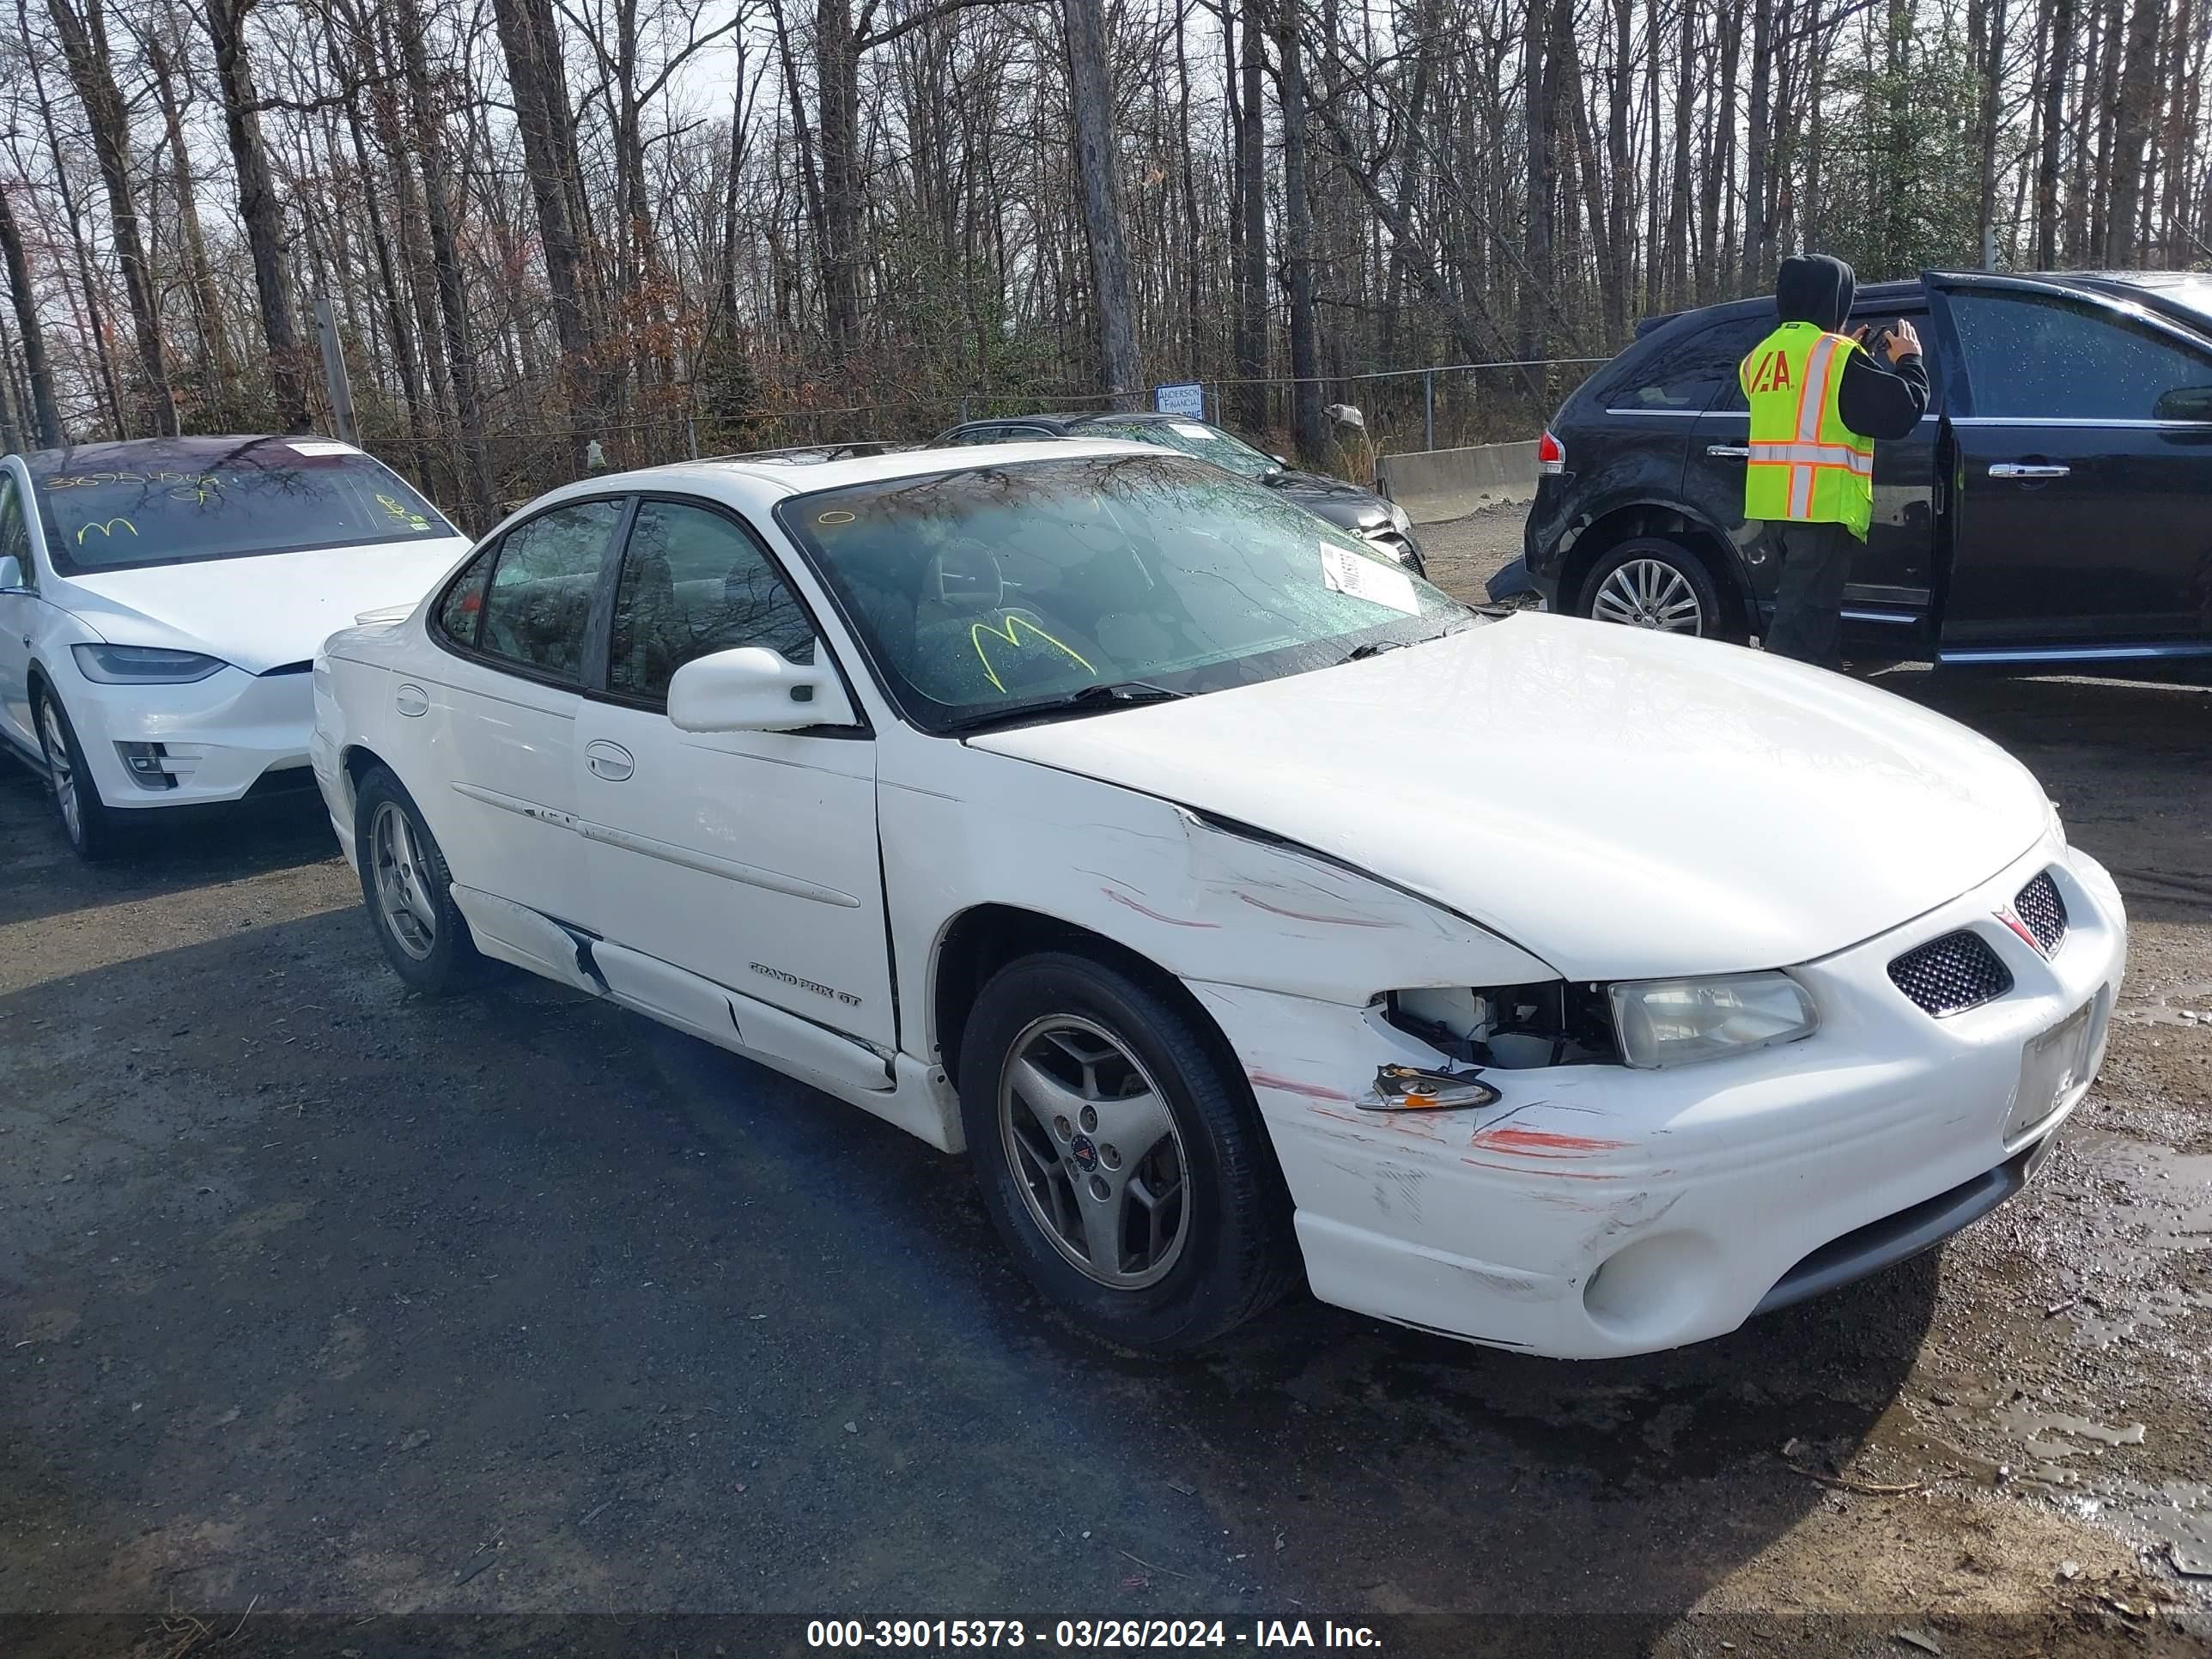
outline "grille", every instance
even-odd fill
[[[2033,935],[2039,948],[2048,957],[2068,931],[2069,919],[2063,897],[2048,872],[2038,875],[2020,890],[2014,902],[2014,910]]]
[[[1908,998],[1930,1015],[1940,1018],[1978,1006],[2011,990],[2014,982],[2009,971],[1979,935],[1964,931],[1946,935],[1901,955],[1888,964],[1889,978]]]

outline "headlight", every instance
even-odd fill
[[[1401,533],[1410,535],[1413,530],[1413,522],[1408,513],[1401,506],[1394,502],[1389,505],[1389,520],[1394,528]]]
[[[1817,1027],[1816,1012],[1808,994],[1784,973],[1769,972],[1708,978],[1625,982],[1611,986],[1609,994],[1624,1060],[1631,1066],[1650,1068],[1681,1064],[1796,1040],[1811,1034]]]
[[[79,668],[87,679],[103,684],[185,684],[204,680],[228,665],[220,659],[199,653],[155,647],[102,644],[77,644],[71,647]]]

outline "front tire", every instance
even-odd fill
[[[1580,616],[1665,632],[1742,642],[1747,636],[1722,599],[1713,577],[1702,557],[1681,544],[1663,537],[1641,536],[1630,538],[1602,556],[1584,581],[1577,606]]]
[[[960,1095],[969,1154],[986,1206],[1006,1245],[1032,1284],[1085,1331],[1129,1347],[1164,1352],[1202,1345],[1267,1309],[1296,1281],[1299,1270],[1288,1197],[1249,1088],[1193,1014],[1138,978],[1072,951],[1024,957],[1000,971],[983,989],[968,1018],[960,1053]]]
[[[73,726],[54,692],[42,686],[37,696],[37,724],[48,775],[49,786],[63,830],[74,852],[88,861],[96,862],[112,856],[122,837],[118,815],[104,803]]]
[[[451,876],[444,857],[411,798],[391,770],[380,765],[368,771],[356,791],[354,816],[356,859],[364,898],[379,942],[395,972],[414,990],[437,998],[465,988],[480,976],[484,965],[465,918],[453,901]]]

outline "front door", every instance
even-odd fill
[[[664,712],[669,681],[684,662],[715,652],[760,645],[800,662],[829,647],[759,538],[726,511],[698,501],[647,498],[638,503],[616,590],[603,696],[586,700],[577,723],[577,807],[592,896],[588,925],[608,939],[757,1001],[889,1051],[896,1042],[875,812],[875,744],[864,729],[701,734],[677,730]],[[747,1034],[743,1046],[775,1050],[775,1040]]]
[[[2021,281],[1976,276],[1941,279],[1948,330],[1960,355],[1969,407],[1954,413],[1958,500],[1941,647],[1945,661],[2063,660],[2188,653],[2212,640],[2212,422],[2173,416],[2194,401],[2172,395],[2212,387],[2212,344],[2124,304]]]

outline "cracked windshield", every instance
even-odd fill
[[[1178,457],[1119,455],[993,467],[853,486],[787,501],[778,515],[808,550],[915,716],[943,726],[1068,702],[1094,686],[1168,694],[1210,690],[1335,664],[1352,655],[1436,636],[1474,619],[1468,609],[1331,526],[1243,482]]]

